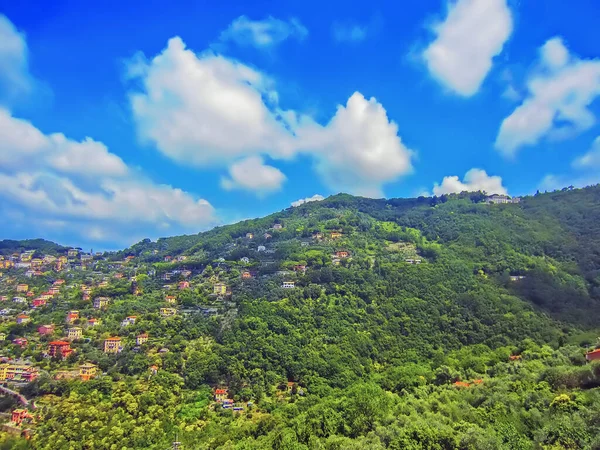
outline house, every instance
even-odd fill
[[[172,259],[172,257],[168,255],[164,257],[164,262],[170,262]]]
[[[312,234],[312,238],[316,240],[320,240],[324,238],[324,234],[320,232],[319,232]]]
[[[333,239],[336,239],[342,237],[343,235],[342,233],[338,231],[335,231],[330,233],[330,237]]]
[[[66,316],[66,323],[72,323],[79,319],[79,311],[73,310],[71,311],[69,311]]]
[[[11,418],[11,423],[15,426],[19,426],[23,424],[32,422],[34,418],[32,414],[28,410],[24,409],[16,409],[12,411]]]
[[[294,265],[293,270],[296,272],[300,272],[305,273],[306,271],[306,265]]]
[[[0,301],[4,302],[8,301],[8,296],[4,295],[0,295]]]
[[[226,294],[227,290],[227,286],[225,284],[221,283],[217,283],[213,286],[213,290],[214,294],[222,295]]]
[[[250,263],[250,259],[247,257],[242,257],[241,259],[240,257],[240,262],[245,263],[243,264],[248,264]]]
[[[93,318],[89,318],[87,322],[87,325],[93,327],[101,324],[101,322],[99,319]]]
[[[503,204],[520,203],[520,199],[519,197],[511,198],[510,196],[502,194],[495,194],[491,195],[486,198],[486,203],[491,204]]]
[[[349,253],[347,251],[343,250],[341,251],[337,251],[335,254],[336,257],[342,259],[347,258],[349,257]]]
[[[22,337],[18,338],[17,338],[12,341],[13,344],[18,346],[22,348],[22,349],[26,347],[28,345],[28,341],[26,338]]]
[[[177,311],[175,308],[160,308],[160,314],[164,317],[170,317],[176,315]]]
[[[515,281],[517,281],[525,279],[527,277],[520,275],[516,276],[510,276],[510,280],[514,282]]]
[[[228,389],[215,389],[214,394],[214,398],[216,402],[221,403],[227,400],[228,398]]]
[[[121,338],[119,337],[113,337],[105,339],[104,344],[104,353],[118,353],[122,351],[121,342]]]
[[[252,274],[248,271],[243,271],[241,277],[243,279],[250,279],[252,278]]]
[[[69,249],[67,253],[67,257],[70,258],[74,258],[78,256],[79,252],[77,249]]]
[[[32,381],[36,379],[39,375],[38,369],[32,366],[26,364],[14,363],[7,363],[3,364],[0,364],[0,381]]]
[[[260,252],[264,252],[266,249],[266,247],[262,245],[260,245],[257,247],[257,251]]]
[[[188,270],[182,270],[181,272],[181,276],[185,278],[189,278],[192,274],[192,271]]]
[[[173,274],[170,272],[166,272],[161,275],[161,279],[164,281],[170,281]]]
[[[19,314],[21,315],[18,315],[16,320],[17,324],[25,324],[30,322],[30,317],[24,314]]]
[[[50,335],[54,333],[55,326],[52,324],[48,325],[42,325],[38,327],[38,333],[41,335]]]
[[[136,316],[128,316],[121,322],[121,326],[125,326],[124,327],[135,324],[136,318]]]
[[[154,365],[152,365],[149,369],[149,370],[151,374],[152,375],[156,375],[158,370],[158,366]]]
[[[285,289],[291,289],[295,288],[295,282],[293,281],[284,281],[281,287]]]
[[[591,361],[600,360],[600,349],[596,349],[592,351],[586,353],[586,359],[587,361]]]
[[[247,233],[246,233],[245,237],[248,239],[253,239],[254,236],[253,233],[249,232]]]
[[[70,348],[70,343],[66,341],[53,341],[49,343],[48,353],[50,357],[59,357],[63,359],[67,358],[74,350]]]
[[[38,268],[43,265],[43,260],[40,258],[33,258],[32,257],[31,262],[32,267]]]
[[[27,284],[18,284],[16,288],[16,291],[19,292],[26,292],[30,289],[29,288]]]
[[[165,301],[170,304],[176,304],[177,302],[176,297],[172,295],[168,295],[165,297]]]
[[[114,278],[119,279],[121,279],[125,276],[121,273],[116,273],[115,275],[114,273]]]
[[[58,279],[53,282],[53,286],[60,286],[64,284],[65,282],[65,280],[63,279]]]
[[[422,262],[422,260],[420,259],[416,259],[408,258],[410,259],[405,259],[405,262],[409,264],[421,264]]]
[[[34,296],[34,292],[33,291],[29,291],[25,294],[27,295],[25,296],[29,298]]]
[[[190,283],[187,281],[181,281],[180,283],[179,281],[178,288],[180,290],[189,289],[190,287]]]
[[[71,327],[67,329],[67,338],[70,340],[74,340],[81,339],[82,337],[82,328],[78,327]]]
[[[34,275],[35,277],[36,271],[31,269],[25,272],[25,276],[29,278],[32,278]]]
[[[136,345],[140,346],[147,342],[149,338],[149,335],[146,333],[141,333],[143,334],[139,334],[136,338]]]
[[[107,280],[104,280],[99,283],[98,283],[97,287],[100,288],[108,287],[109,284]]]
[[[33,300],[32,304],[33,308],[37,308],[45,306],[47,304],[47,300],[42,298],[37,298]]]
[[[272,238],[272,235],[268,233],[264,233],[263,236],[263,238],[267,240]]]
[[[49,294],[53,296],[55,296],[59,294],[60,292],[60,288],[56,287],[52,287],[46,292]]]
[[[68,258],[67,257],[63,255],[58,258],[58,262],[62,264],[66,264],[68,262]]]
[[[27,300],[25,298],[18,296],[16,296],[11,300],[15,303],[27,303]]]
[[[93,307],[97,309],[101,309],[107,307],[110,301],[110,299],[106,297],[98,297],[94,299],[93,303]]]
[[[281,230],[283,227],[284,226],[280,223],[275,223],[272,228],[275,230]]]
[[[301,243],[301,247],[306,247],[310,245],[311,244],[307,241],[302,241]]]
[[[83,381],[87,381],[96,376],[97,372],[97,366],[93,364],[89,363],[85,363],[79,366],[79,378]]]

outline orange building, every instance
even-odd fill
[[[106,339],[104,342],[104,352],[107,353],[118,353],[122,350],[121,343],[121,338],[119,337],[113,337]]]
[[[49,347],[48,352],[51,357],[56,357],[60,356],[63,359],[67,358],[74,350],[70,348],[70,343],[66,341],[53,341],[49,343]]]

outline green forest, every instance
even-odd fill
[[[525,196],[519,204],[489,205],[481,192],[409,199],[368,199],[343,194],[195,235],[141,241],[128,249],[94,256],[94,270],[50,271],[28,281],[20,268],[5,269],[0,291],[8,293],[17,281],[44,289],[60,276],[73,287],[34,311],[28,324],[3,318],[0,329],[8,337],[0,343],[1,356],[31,360],[41,370],[38,379],[18,387],[21,394],[35,402],[34,421],[29,439],[3,430],[0,434],[0,449],[94,450],[169,449],[176,440],[182,449],[375,450],[600,449],[600,363],[586,361],[586,353],[600,346],[600,186]],[[48,342],[62,335],[66,313],[79,310],[81,327],[92,316],[103,320],[98,327],[86,327],[67,358],[44,356]],[[67,248],[45,241],[0,242],[0,255],[26,250],[62,255]],[[99,376],[87,381],[57,378],[54,374],[86,362],[99,366]],[[94,286],[91,296],[111,299],[109,305],[100,311],[82,297],[82,285]],[[104,339],[119,335],[125,349],[115,354],[102,352]],[[216,389],[225,389],[235,409],[215,400]],[[166,296],[176,297],[176,314],[165,318]],[[40,324],[55,324],[55,336],[36,336]],[[8,413],[16,407],[13,399],[3,397],[0,410]],[[11,344],[18,336],[30,339],[26,347]],[[139,333],[148,333],[148,341],[136,346]],[[131,326],[121,325],[129,315],[137,318]],[[108,277],[111,282],[100,285],[97,277]]]

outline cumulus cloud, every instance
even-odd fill
[[[412,153],[402,142],[398,134],[398,126],[388,118],[385,108],[373,98],[368,100],[357,91],[350,97],[345,106],[339,106],[335,116],[323,127],[311,117],[292,110],[283,110],[278,103],[279,95],[269,77],[253,68],[212,52],[196,53],[186,48],[181,38],[172,38],[162,52],[149,61],[139,54],[130,65],[129,73],[142,89],[134,88],[130,94],[132,109],[140,138],[155,145],[163,154],[182,164],[200,166],[227,166],[249,156],[268,156],[275,159],[288,159],[304,153],[314,159],[318,171],[332,188],[367,195],[380,195],[383,184],[394,180],[410,171]]]
[[[301,41],[307,37],[308,31],[306,27],[297,19],[293,18],[288,21],[281,20],[270,16],[263,20],[251,20],[247,16],[243,15],[235,19],[221,34],[219,39],[223,42],[231,41],[240,46],[252,46],[256,48],[269,48],[275,46],[288,39],[296,39]]]
[[[348,42],[352,43],[356,42],[360,42],[366,39],[367,35],[367,26],[357,25],[359,24],[347,23],[335,22],[332,26],[332,33],[333,39],[337,42]]]
[[[355,92],[349,99],[345,106],[339,105],[336,113],[327,125],[323,126],[315,124],[305,126],[296,130],[301,145],[313,149],[318,160],[317,168],[324,180],[332,189],[341,190],[372,197],[382,196],[381,184],[395,180],[399,174],[409,173],[412,169],[411,159],[413,152],[404,145],[398,134],[398,126],[388,118],[386,111],[375,98],[366,99],[362,94]]]
[[[227,190],[239,189],[253,191],[260,195],[279,190],[286,179],[285,175],[277,168],[264,164],[263,159],[259,156],[251,156],[234,164],[229,169],[229,177],[223,177],[221,181],[222,187]]]
[[[466,192],[474,192],[481,191],[490,195],[495,194],[508,194],[507,189],[503,186],[501,177],[497,176],[489,176],[483,169],[473,168],[466,173],[462,181],[456,176],[445,176],[441,184],[435,183],[433,190],[434,195],[439,196],[445,194]]]
[[[435,39],[424,51],[422,55],[430,73],[438,82],[459,95],[469,97],[477,93],[492,66],[493,58],[500,54],[505,43],[511,35],[513,27],[512,15],[506,0],[460,0],[448,4],[447,16],[443,22],[435,24],[433,28]]]
[[[46,135],[29,122],[12,116],[8,111],[0,109],[0,210],[9,215],[16,210],[25,215],[21,220],[33,229],[40,223],[67,223],[72,235],[77,235],[81,238],[94,240],[99,236],[126,244],[140,238],[140,233],[155,233],[157,228],[174,231],[193,230],[215,223],[214,208],[206,201],[195,197],[171,186],[155,184],[132,170],[116,155],[109,152],[105,145],[89,138],[81,142],[74,141],[59,133]]]
[[[20,33],[8,18],[0,13],[0,104],[6,104],[11,102],[23,95],[31,92],[33,85],[33,79],[29,72],[28,53],[28,49],[24,35]]]
[[[291,203],[291,207],[296,207],[306,203],[325,200],[324,199],[325,197],[319,194],[316,194],[311,197],[300,199]]]
[[[514,156],[520,148],[537,144],[542,138],[565,139],[590,128],[595,124],[596,120],[589,106],[600,94],[600,59],[583,60],[571,54],[560,37],[556,37],[547,41],[541,49],[538,64],[527,80],[527,96],[523,101],[502,123],[494,146],[506,156]]]
[[[574,167],[580,169],[600,169],[600,135],[594,141],[589,151],[574,161],[573,164]]]

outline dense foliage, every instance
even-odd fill
[[[31,441],[19,445],[45,449],[166,449],[177,436],[185,449],[527,449],[600,448],[600,365],[587,363],[583,355],[596,344],[600,289],[600,186],[526,197],[520,204],[486,205],[480,192],[432,198],[375,200],[342,195],[196,235],[141,242],[98,263],[99,268],[110,274],[110,263],[134,255],[130,268],[142,293],[134,296],[128,282],[118,280],[94,292],[112,299],[101,326],[86,332],[86,339],[76,342],[77,352],[64,361],[44,359],[35,348],[20,350],[3,343],[3,351],[35,358],[48,374],[21,389],[26,396],[38,399],[40,417]],[[191,270],[191,288],[177,293],[182,314],[166,319],[157,312],[164,305],[161,274],[178,269]],[[75,291],[34,314],[35,323],[62,323],[68,309],[80,309],[83,318],[98,313]],[[50,374],[77,361],[94,361],[107,375],[86,382],[53,379]],[[241,414],[213,403],[212,387],[227,387],[233,400],[246,406]],[[115,356],[100,352],[102,339],[118,334],[126,341],[125,351]],[[3,324],[10,338],[30,335],[36,327],[32,325]],[[215,281],[226,283],[233,293],[229,299],[215,299],[211,292]],[[146,332],[153,338],[136,351],[130,350],[139,332]],[[124,330],[119,322],[132,313],[140,318]],[[295,289],[280,288],[285,280],[295,280]],[[218,311],[214,314],[196,313],[207,306]],[[152,364],[160,368],[154,376],[147,371]],[[350,257],[331,258],[343,249]],[[241,280],[245,270],[253,277]],[[18,445],[8,437],[5,445]]]

